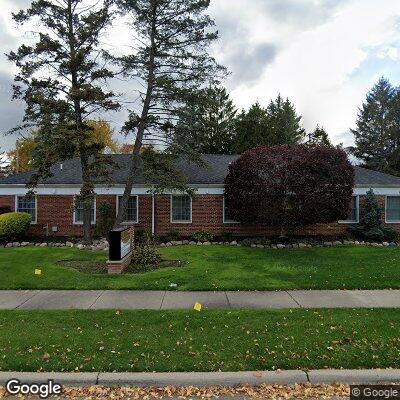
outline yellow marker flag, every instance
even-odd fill
[[[203,306],[199,303],[197,301],[194,305],[194,310],[199,311],[201,311],[202,307]]]
[[[42,274],[42,270],[40,269],[35,269],[34,274],[37,275],[41,275]]]

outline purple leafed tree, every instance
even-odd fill
[[[351,201],[354,183],[354,170],[343,150],[319,146],[310,147],[303,145],[288,146],[259,147],[246,152],[230,165],[228,174],[225,181],[225,198],[229,206],[231,215],[235,220],[245,223],[262,223],[279,228],[283,237],[293,228],[317,223],[328,223],[347,218]]]

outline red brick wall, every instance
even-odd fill
[[[0,207],[9,207],[11,211],[14,211],[15,207],[15,196],[0,196]]]
[[[185,236],[189,236],[200,230],[207,230],[219,235],[226,231],[238,236],[272,236],[278,234],[277,230],[267,226],[223,223],[223,195],[198,195],[193,198],[192,209],[192,224],[170,223],[170,195],[157,195],[155,203],[156,234],[164,235],[173,229]],[[82,236],[82,225],[73,225],[73,202],[74,196],[46,195],[39,195],[37,199],[37,225],[32,225],[30,231],[33,235],[44,236],[46,232],[46,225],[48,225],[50,234],[60,236]],[[293,234],[300,236],[337,236],[346,233],[348,224],[330,223],[332,224],[319,224],[296,230]],[[152,195],[139,195],[139,223],[133,225],[138,229],[151,230],[152,222]],[[116,195],[100,195],[96,197],[97,207],[97,219],[99,212],[99,207],[102,202],[110,203],[115,213],[116,203]],[[14,209],[15,203],[15,196],[0,196],[0,206],[6,205]],[[385,196],[378,196],[382,210],[382,219],[384,223]],[[390,226],[400,231],[400,224],[387,224]],[[362,213],[363,201],[361,195],[360,200],[360,214]],[[57,226],[58,230],[55,234],[51,230],[52,226]]]

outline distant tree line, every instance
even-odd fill
[[[323,127],[317,126],[314,131],[307,134],[301,123],[301,116],[297,114],[296,108],[288,98],[285,99],[280,95],[265,108],[261,106],[259,102],[254,103],[249,109],[238,112],[224,87],[210,87],[201,91],[198,102],[190,105],[183,109],[176,127],[175,142],[179,144],[191,140],[191,146],[200,153],[223,154],[240,154],[249,149],[260,146],[293,145],[303,143],[314,145],[332,146],[327,133]]]

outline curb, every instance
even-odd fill
[[[298,383],[307,383],[307,374],[303,371],[290,370],[279,372],[274,371],[254,372],[212,372],[154,373],[123,373],[119,374],[111,373],[100,373],[98,379],[98,384],[105,386],[124,386],[129,385],[142,387],[151,386],[163,387],[168,386],[195,386],[199,387],[210,386],[241,386],[245,385],[256,386],[266,384],[270,385],[274,384],[291,385]]]
[[[329,384],[367,384],[390,383],[400,383],[400,369],[375,370],[311,370],[306,372],[301,370],[267,371],[219,372],[188,372],[166,373],[104,373],[100,372],[86,373],[30,372],[0,372],[0,386],[5,385],[7,381],[13,378],[18,379],[23,383],[44,383],[51,378],[55,382],[67,386],[73,386],[82,387],[95,385],[106,386],[162,387],[171,386],[194,386],[198,387],[217,386],[233,386],[288,385],[309,383],[314,385]]]

